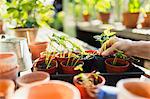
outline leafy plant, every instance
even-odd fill
[[[112,37],[115,36],[116,32],[111,32],[111,28],[112,30],[111,26],[110,28],[108,28],[105,30],[104,31],[102,34],[94,36],[94,39],[95,37],[96,41],[99,41],[102,46],[107,40],[108,40]],[[106,45],[105,48],[106,50]]]
[[[115,65],[113,66],[117,65],[117,58],[123,59],[126,60],[127,58],[127,57],[124,53],[123,51],[120,51],[116,49],[117,53],[114,54],[115,57],[112,63],[112,65]]]
[[[53,52],[45,51],[41,53],[40,52],[40,57],[36,60],[33,62],[37,63],[41,58],[45,58],[44,59],[46,67],[45,69],[50,69],[48,68],[52,67],[52,63],[51,65],[53,59],[54,59],[55,56],[57,52]]]
[[[99,11],[99,12],[108,13],[109,13],[112,7],[111,2],[111,0],[98,0],[95,6],[95,9]]]
[[[83,73],[81,73],[75,76],[75,78],[77,78],[79,80],[78,83],[84,85],[86,87],[93,86],[99,82],[98,77],[100,76],[100,72],[96,72],[94,71],[92,72],[87,74]]]
[[[141,4],[140,0],[129,0],[128,7],[128,11],[131,13],[135,13],[140,11]]]
[[[111,28],[109,28],[105,30],[104,31],[101,35],[95,36],[93,37],[98,41],[100,41],[100,44],[104,46],[103,50],[106,50],[107,48],[106,43],[105,42],[109,40],[111,37],[115,36],[116,32],[111,32]],[[115,48],[116,52],[114,55],[115,57],[112,63],[114,65],[118,64],[117,63],[117,58],[126,59],[127,59],[127,57],[124,53],[124,52],[117,49],[116,50]]]
[[[63,52],[61,50],[57,50],[59,49],[57,48],[52,44],[53,42],[57,44],[59,46],[63,47],[63,50],[67,50],[69,52],[70,51],[74,52],[73,51],[77,50],[83,53],[85,52],[84,48],[73,41],[66,35],[59,35],[54,33],[52,37],[49,37],[49,39],[51,42],[50,46],[51,46],[55,49],[60,52]]]
[[[4,18],[6,18],[8,22],[12,25],[13,25],[13,28],[29,28],[43,26],[49,26],[48,24],[52,21],[52,17],[54,13],[54,9],[53,5],[49,4],[45,4],[39,0],[13,0],[9,1],[7,0],[3,0],[5,3],[6,9],[6,13],[4,14]]]

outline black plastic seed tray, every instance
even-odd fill
[[[138,78],[145,73],[139,69],[135,67],[132,67],[129,71],[122,73],[101,73],[101,75],[105,77],[106,81],[106,83],[104,84],[112,86],[116,86],[116,84],[120,79],[131,78]],[[54,75],[49,76],[52,77],[49,79],[61,80],[66,81],[72,83],[74,75],[72,74],[59,74],[57,73]]]

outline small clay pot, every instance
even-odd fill
[[[81,94],[81,99],[95,99],[95,98],[89,95],[84,85],[80,84],[79,82],[79,78],[74,77],[73,80],[74,85],[78,88]],[[104,77],[103,76],[99,76],[99,79],[98,77],[99,83],[95,86],[98,88],[99,88],[104,85],[106,81]]]
[[[0,83],[0,98],[3,99],[12,99],[13,93],[14,95],[15,86],[14,82],[12,80],[8,80],[4,79],[2,80],[1,78]]]
[[[117,84],[117,85],[118,90],[119,88],[118,99],[122,99],[122,97],[125,99],[150,99],[150,82],[148,81],[143,81],[137,78],[132,78],[128,79],[124,79],[120,80]]]
[[[146,27],[150,27],[150,13],[146,13],[146,15],[148,16],[144,17],[144,22],[142,23],[142,27],[145,28]]]
[[[90,20],[90,15],[88,14],[83,14],[83,20],[87,22]]]
[[[42,71],[46,72],[50,74],[55,74],[57,70],[58,65],[57,61],[53,59],[51,63],[52,66],[47,69],[46,70],[45,60],[41,59],[43,60],[39,60],[34,68],[35,71]],[[45,67],[43,68],[40,67]]]
[[[0,73],[0,79],[9,79],[14,80],[18,77],[19,67],[17,65],[16,67],[8,71],[6,71],[2,73]]]
[[[71,84],[67,82],[55,80],[51,80],[51,81],[44,83],[33,84],[28,87],[22,87],[17,90],[14,95],[14,99],[81,99],[80,96],[79,90],[74,86]]]
[[[0,19],[0,34],[4,33],[3,32],[3,23]]]
[[[62,72],[65,74],[76,74],[80,72],[79,70],[75,70],[73,69],[77,66],[68,66],[70,65],[66,66],[67,62],[68,61],[63,61],[60,63],[62,70]],[[78,61],[77,64],[85,65],[84,64],[84,62],[82,61]],[[69,63],[72,63],[72,61],[75,62],[78,60],[70,60]]]
[[[17,58],[15,54],[16,53],[10,52],[1,52],[0,55],[0,79],[8,79],[15,80],[18,75],[18,71],[19,67],[17,62]]]
[[[117,58],[116,61],[116,62],[121,65],[117,66],[112,65],[112,63],[114,59],[115,58],[109,58],[105,60],[106,70],[108,73],[121,73],[127,71],[130,67],[130,65],[128,61],[126,60],[121,59]]]
[[[40,71],[35,71],[37,72],[33,72],[25,75],[16,79],[16,82],[19,87],[27,86],[28,85],[35,83],[41,83],[48,82],[50,79],[50,77],[48,73]]]
[[[127,13],[123,13],[123,24],[128,28],[136,28],[139,15],[139,13],[133,13],[125,12]]]
[[[103,13],[101,12],[99,13],[100,19],[103,23],[104,24],[108,24],[110,16],[110,13]]]
[[[27,39],[28,43],[35,42],[36,36],[37,38],[37,33],[38,29],[36,28],[16,28],[15,31],[15,36],[18,37],[25,37]]]
[[[34,42],[29,44],[29,48],[32,54],[32,59],[34,60],[40,57],[40,53],[46,51],[46,49],[48,46],[48,42]]]

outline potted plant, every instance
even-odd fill
[[[37,34],[38,27],[43,26],[49,26],[48,24],[50,23],[52,19],[52,15],[54,14],[54,10],[53,12],[54,7],[50,4],[45,4],[39,0],[10,0],[12,1],[5,0],[6,12],[7,13],[3,16],[6,18],[6,22],[8,22],[11,26],[11,28],[15,29],[15,35],[18,37],[26,37],[28,40],[28,42],[32,42],[36,40],[35,39]]]
[[[81,71],[83,71],[82,67],[84,64],[84,62],[78,59],[74,58],[73,59],[69,58],[67,58],[69,59],[65,61],[65,60],[60,63],[61,64],[62,72],[66,74],[76,74],[80,72]],[[79,72],[79,70],[80,70],[80,71]]]
[[[105,44],[106,41],[110,39],[110,37],[116,36],[115,35],[116,33],[111,31],[112,28],[110,28],[112,27],[108,28],[105,30],[104,31],[104,32],[99,35],[94,36],[94,39],[95,37],[96,41],[99,41],[101,46],[104,45],[104,49],[102,50],[106,50],[107,48],[107,46]],[[101,72],[106,72],[106,69],[104,65],[105,65],[105,60],[109,57],[110,57],[112,56],[104,57],[98,54],[97,58],[97,62],[94,62],[98,64],[97,67],[98,65],[97,70],[99,70]]]
[[[97,5],[96,3],[95,7],[99,13],[100,19],[104,24],[107,24],[109,22],[110,14],[111,8],[112,10],[111,0],[98,0]]]
[[[141,9],[141,13],[142,12],[144,16],[144,21],[143,19],[142,26],[143,28],[148,27],[150,27],[150,1],[149,0],[145,0]]]
[[[73,81],[74,85],[78,88],[81,94],[81,98],[84,99],[96,99],[96,89],[99,87],[103,86],[105,83],[105,79],[104,77],[99,75],[101,73],[97,72],[93,71],[95,72],[87,73],[82,73],[75,76],[74,75]]]
[[[129,0],[128,4],[128,8],[127,11],[123,13],[123,24],[128,28],[135,28],[136,27],[139,15],[139,11],[140,11],[141,4],[140,0]],[[125,1],[126,3],[126,0]]]
[[[98,0],[79,0],[81,1],[82,11],[83,20],[86,21],[90,21],[90,18],[92,18],[96,15],[94,15],[95,13],[94,9],[95,11],[94,7],[97,1]],[[78,0],[76,0],[76,1],[77,1]]]
[[[109,58],[105,60],[106,70],[107,72],[112,73],[121,73],[126,71],[130,68],[130,64],[128,60],[126,55],[124,55],[122,51],[117,51],[117,53],[115,53],[115,58]]]
[[[55,60],[53,56],[55,55],[55,53],[46,51],[45,53],[41,55],[43,57],[40,57],[34,61],[34,65],[32,66],[34,66],[34,70],[37,71],[44,71],[50,73],[48,74],[52,74],[56,73],[58,65],[57,61]]]
[[[46,50],[48,46],[48,42],[33,42],[29,44],[29,48],[31,53],[32,53],[32,59],[34,60],[38,58],[39,56],[40,58],[40,53],[46,51]]]

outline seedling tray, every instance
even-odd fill
[[[105,85],[116,86],[116,84],[120,79],[131,78],[138,78],[145,73],[139,69],[135,67],[132,67],[131,69],[123,73],[109,73],[105,72],[100,74],[105,77],[106,81]],[[74,74],[61,74],[57,73],[49,76],[52,77],[49,79],[57,80],[61,80],[66,81],[72,83],[74,82],[72,82],[73,80]]]

